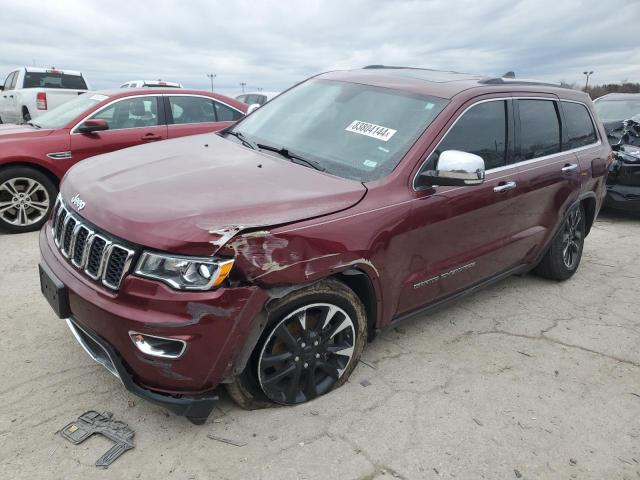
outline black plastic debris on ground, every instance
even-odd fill
[[[116,444],[97,460],[95,464],[97,466],[106,468],[110,465],[125,452],[134,448],[133,438],[136,433],[123,422],[112,419],[112,413],[108,412],[101,414],[95,411],[88,411],[78,417],[78,419],[64,427],[60,432],[63,437],[75,445],[80,444],[95,433],[102,434]]]

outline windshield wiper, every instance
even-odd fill
[[[26,122],[26,124],[31,126],[37,129],[41,129],[42,127],[32,122]]]
[[[296,154],[284,147],[276,147],[268,145],[262,144],[257,144],[257,147],[262,150],[266,150],[271,151],[277,153],[286,158],[290,160],[294,163],[302,163],[307,165],[319,171],[325,171],[327,170],[317,162],[312,160],[307,159]]]
[[[225,134],[233,136],[238,139],[246,146],[247,146],[252,149],[256,150],[256,146],[249,140],[240,132],[233,131],[229,131]]]

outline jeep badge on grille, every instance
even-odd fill
[[[76,207],[78,211],[80,211],[85,207],[86,203],[79,196],[79,194],[76,194],[75,196],[71,198],[71,203]]]

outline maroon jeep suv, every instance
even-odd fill
[[[223,132],[166,141],[98,156],[74,166],[65,177],[52,216],[40,233],[42,293],[87,353],[118,377],[129,391],[202,424],[217,400],[213,389],[224,383],[232,398],[247,409],[273,403],[291,405],[307,402],[344,384],[355,367],[365,345],[377,331],[513,274],[531,271],[550,279],[567,280],[578,269],[585,239],[601,206],[611,154],[605,131],[593,113],[593,106],[586,94],[545,83],[409,68],[375,66],[357,70],[324,73],[302,82]]]

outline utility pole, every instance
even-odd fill
[[[246,82],[240,82],[240,85],[242,89],[242,93],[246,92],[245,91]]]
[[[589,76],[593,74],[595,72],[593,71],[584,71],[583,74],[586,75],[585,92],[587,91],[588,87]]]
[[[215,91],[214,90],[214,79],[215,79],[217,75],[214,73],[208,73],[207,76],[210,79],[211,83],[211,92]]]

